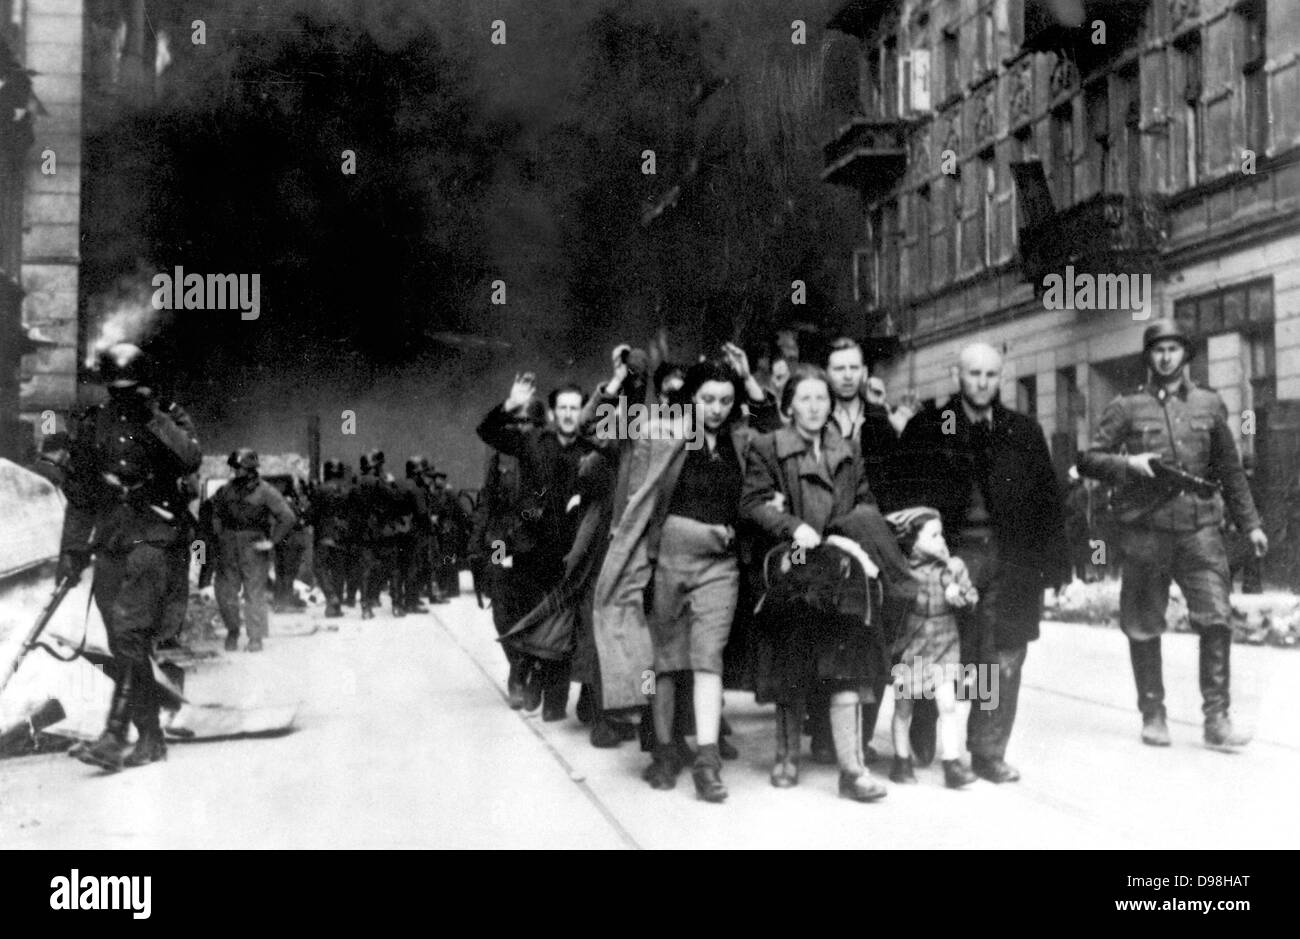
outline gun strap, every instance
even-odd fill
[[[92,589],[88,591],[86,608],[83,620],[83,630],[81,638],[75,650],[68,656],[61,655],[54,647],[39,639],[32,643],[31,648],[40,648],[57,660],[65,663],[73,661],[83,655],[88,637],[88,621],[90,606],[93,600],[93,571],[92,573]]]

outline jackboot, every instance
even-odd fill
[[[138,767],[166,759],[167,751],[163,733],[160,726],[159,705],[152,676],[148,674],[138,674],[133,719],[139,735],[135,744],[122,763],[126,767]],[[142,673],[149,668],[146,662]]]
[[[1129,641],[1131,662],[1138,694],[1138,705],[1143,721],[1141,737],[1143,743],[1153,746],[1170,746],[1171,740],[1166,721],[1162,672],[1161,639],[1157,637],[1148,641]]]
[[[110,705],[105,729],[99,738],[76,755],[76,759],[109,772],[121,771],[127,747],[127,734],[134,703],[136,674],[132,667],[124,667],[117,680]]]
[[[507,682],[508,704],[511,710],[521,710],[524,706],[524,683],[521,665],[517,660],[511,662]]]
[[[1230,705],[1230,662],[1231,632],[1227,626],[1213,626],[1204,628],[1200,637],[1200,681],[1203,700],[1204,726],[1204,742],[1212,748],[1232,749],[1247,745],[1250,736],[1235,731],[1228,714]]]

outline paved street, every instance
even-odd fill
[[[1010,758],[1025,774],[1022,783],[1000,787],[981,781],[961,793],[943,789],[937,769],[922,770],[916,787],[893,786],[883,803],[862,806],[837,798],[835,768],[806,764],[799,788],[778,792],[767,783],[772,731],[771,708],[755,706],[749,695],[728,694],[726,711],[742,756],[723,768],[732,797],[721,807],[697,802],[687,774],[673,792],[652,792],[638,777],[647,759],[632,742],[614,751],[595,751],[575,718],[553,725],[508,709],[504,701],[504,664],[487,615],[466,595],[426,616],[327,621],[315,610],[301,617],[275,617],[266,654],[228,656],[190,683],[194,697],[302,702],[297,730],[284,737],[172,745],[167,763],[105,777],[59,754],[0,761],[0,846],[30,848],[586,847],[590,848],[911,847],[1293,847],[1300,839],[1294,784],[1300,776],[1300,718],[1288,693],[1300,685],[1300,654],[1278,649],[1234,646],[1234,715],[1257,734],[1254,744],[1239,756],[1211,752],[1200,746],[1195,638],[1180,634],[1166,639],[1166,677],[1175,746],[1159,751],[1140,745],[1125,644],[1114,629],[1045,623],[1043,639],[1032,646]],[[875,746],[888,752],[886,715],[882,715]]]

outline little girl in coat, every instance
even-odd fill
[[[961,559],[950,555],[944,538],[939,512],[929,507],[915,507],[894,512],[887,516],[903,554],[908,557],[913,578],[918,582],[919,591],[894,648],[895,710],[891,728],[895,755],[890,777],[897,784],[915,783],[909,735],[914,700],[931,695],[939,708],[937,749],[944,768],[945,784],[952,789],[967,785],[977,777],[960,762],[960,726],[957,715],[955,682],[959,678],[961,658],[956,610],[974,606],[980,598]]]

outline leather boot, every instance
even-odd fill
[[[720,777],[721,758],[717,745],[701,745],[695,761],[692,774],[698,798],[706,802],[721,803],[727,798],[728,792]]]
[[[866,769],[862,754],[862,727],[860,702],[836,702],[833,698],[829,708],[830,724],[840,770],[839,789],[840,796],[863,802],[875,801],[887,795],[887,789],[870,777]]]
[[[1204,727],[1204,741],[1209,747],[1229,749],[1245,746],[1250,740],[1249,736],[1235,731],[1228,715],[1230,704],[1230,662],[1231,632],[1227,626],[1213,626],[1204,628],[1200,637],[1200,682],[1203,699]]]
[[[1157,637],[1148,641],[1129,641],[1131,662],[1138,694],[1138,707],[1142,715],[1143,723],[1141,737],[1143,743],[1154,746],[1169,746],[1171,741],[1167,725],[1162,674],[1161,640]]]
[[[123,760],[124,767],[138,767],[166,759],[167,751],[163,733],[160,726],[159,706],[151,675],[138,674],[133,719],[139,735],[134,746]]]
[[[136,674],[133,668],[128,667],[122,669],[115,686],[109,709],[105,730],[98,739],[77,754],[76,759],[109,772],[121,771],[127,747],[127,732],[133,709]]]
[[[776,756],[771,775],[771,784],[778,788],[789,788],[798,785],[802,725],[802,715],[795,712],[799,709],[783,705],[776,705]]]
[[[675,787],[680,768],[676,748],[671,744],[656,744],[652,762],[643,774],[643,778],[656,790],[667,790]]]
[[[958,760],[944,760],[943,765],[945,786],[949,788],[961,788],[975,781],[977,777],[975,773],[966,767]]]

